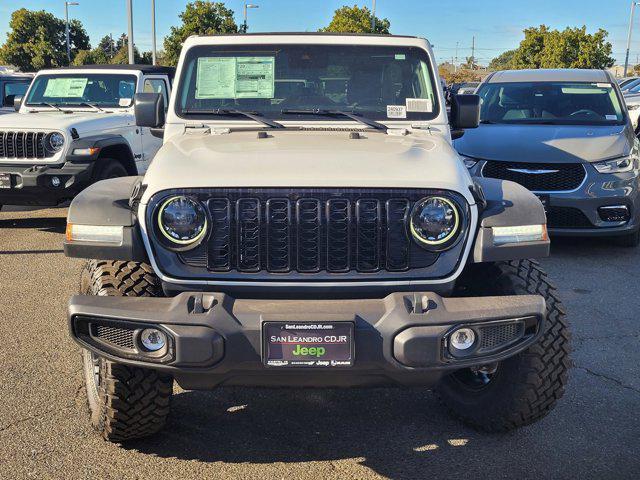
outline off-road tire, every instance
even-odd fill
[[[559,399],[563,396],[570,366],[570,335],[565,314],[555,288],[549,282],[546,274],[535,261],[528,260],[471,265],[458,283],[457,296],[542,295],[546,302],[546,316],[545,331],[537,342],[521,353],[500,363],[490,382],[479,389],[468,387],[454,375],[447,376],[436,386],[436,393],[453,415],[472,427],[489,432],[503,432],[533,423],[547,415],[554,407]]]
[[[99,357],[87,350],[83,350],[83,361],[86,390],[92,425],[103,438],[112,442],[119,442],[151,435],[162,429],[169,414],[173,383],[172,378],[153,370],[127,366]],[[86,265],[81,276],[81,293],[91,295],[116,296],[161,296],[162,292],[158,280],[150,266],[136,262],[90,260]]]
[[[638,247],[640,244],[640,229],[635,232],[621,236],[615,238],[616,244],[622,247],[631,248]]]
[[[128,174],[127,170],[121,162],[115,159],[105,158],[101,158],[97,160],[92,173],[93,182],[103,180],[127,176]]]

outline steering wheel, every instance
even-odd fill
[[[602,116],[596,112],[592,110],[588,109],[582,109],[572,113],[569,115],[570,117],[577,116],[595,116],[597,117],[602,118]]]

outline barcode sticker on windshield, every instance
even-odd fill
[[[614,121],[618,119],[617,116],[618,115],[613,115],[607,114],[606,116],[605,114],[605,119],[608,120],[614,120]]]
[[[609,84],[605,83],[596,83],[596,86],[600,88],[611,88],[613,87]]]
[[[390,118],[399,118],[404,119],[408,116],[406,114],[407,110],[405,106],[403,105],[387,105],[387,117]]]
[[[425,113],[432,112],[433,108],[431,99],[407,98],[406,101],[406,110],[409,112],[420,112]]]

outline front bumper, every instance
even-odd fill
[[[501,361],[520,352],[536,341],[544,329],[545,301],[541,296],[520,296],[457,298],[444,298],[432,292],[394,293],[382,299],[352,300],[240,300],[221,293],[186,292],[171,298],[154,298],[75,296],[70,301],[68,316],[71,336],[83,347],[119,363],[166,371],[185,389],[206,389],[221,385],[276,386],[370,386],[396,384],[431,386],[448,373],[459,368]],[[317,368],[313,367],[277,368],[265,366],[262,354],[264,322],[352,322],[354,326],[353,341],[354,360],[352,367]],[[453,357],[448,346],[448,335],[458,326],[468,326],[476,332],[476,344],[471,355]],[[167,346],[161,354],[145,353],[139,342],[139,331],[150,327],[159,328],[169,336]]]
[[[0,164],[0,173],[8,173],[11,178],[11,188],[5,189],[0,189],[0,205],[13,205],[55,206],[64,201],[72,198],[90,183],[93,166],[93,163],[74,163],[68,162],[61,165],[18,165]]]

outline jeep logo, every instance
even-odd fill
[[[312,356],[321,357],[325,355],[326,349],[323,347],[302,347],[301,345],[297,344],[292,352],[293,355],[300,356]]]

